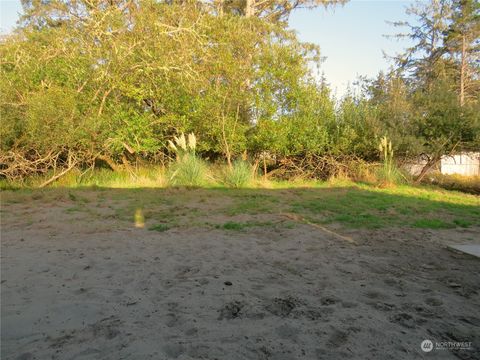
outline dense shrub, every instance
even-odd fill
[[[443,19],[450,29],[436,34],[444,45],[438,53],[425,47],[431,30],[434,7],[413,11],[422,25],[409,35],[418,44],[407,51],[403,64],[390,73],[361,81],[361,87],[338,100],[331,96],[328,85],[314,73],[314,65],[320,65],[319,49],[314,45],[300,42],[285,20],[293,7],[302,5],[305,1],[280,3],[273,1],[256,16],[244,16],[244,2],[222,2],[222,12],[197,1],[169,2],[138,0],[135,6],[125,6],[123,2],[61,1],[24,1],[25,15],[16,31],[0,40],[0,118],[0,177],[17,180],[36,175],[58,174],[75,166],[83,171],[94,166],[107,166],[119,173],[132,173],[132,164],[168,164],[171,154],[167,145],[175,134],[194,132],[200,140],[195,152],[172,163],[171,182],[193,186],[204,181],[205,165],[201,160],[225,160],[228,164],[245,152],[254,163],[262,161],[266,170],[279,177],[329,178],[344,174],[360,179],[359,169],[372,175],[363,164],[379,162],[378,142],[385,134],[391,141],[397,158],[412,158],[422,154],[428,159],[427,168],[433,166],[443,155],[466,149],[474,150],[480,148],[480,114],[478,64],[473,61],[463,63],[470,71],[462,71],[460,56],[475,56],[475,41],[478,37],[478,7],[475,2],[452,0],[442,2],[441,6],[450,6],[449,18]],[[247,165],[234,164],[226,181],[233,187],[246,183]],[[391,168],[384,168],[378,176],[387,179],[400,176]],[[469,40],[463,52],[458,46],[461,38]],[[333,1],[316,1],[310,4],[329,3]],[[264,14],[275,13],[272,19]]]
[[[186,154],[170,165],[170,170],[168,175],[169,183],[176,186],[180,186],[197,187],[205,184],[207,180],[207,167],[204,161],[194,154]]]
[[[229,187],[238,188],[244,187],[249,185],[252,183],[254,174],[252,166],[247,162],[242,160],[238,160],[233,162],[231,167],[229,166],[225,167],[223,171],[222,182]]]

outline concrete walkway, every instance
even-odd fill
[[[478,244],[464,244],[460,245],[449,245],[448,247],[455,250],[469,254],[480,258],[480,245]]]

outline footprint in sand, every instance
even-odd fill
[[[172,313],[168,313],[166,316],[166,318],[165,325],[168,327],[174,327],[179,321],[178,317],[176,314]]]
[[[367,291],[365,294],[366,297],[370,299],[386,299],[389,297],[384,294],[380,292],[372,290],[373,291]]]
[[[184,332],[186,336],[194,336],[198,334],[198,329],[196,328],[192,328],[188,329]]]
[[[18,356],[15,360],[31,360],[35,359],[34,355],[32,353],[26,352],[28,353],[24,353]]]
[[[388,303],[384,302],[378,302],[371,305],[377,310],[384,311],[391,311],[395,309],[397,309],[396,308],[395,304]]]
[[[164,354],[165,353],[168,357],[169,358],[177,358],[185,352],[185,351],[184,347],[180,344],[168,344],[163,347]]]
[[[284,317],[288,316],[297,305],[298,301],[297,299],[290,297],[286,297],[288,298],[276,298],[272,300],[268,305],[267,303],[266,309],[273,314],[277,316]]]
[[[439,306],[443,305],[443,301],[441,299],[430,297],[432,298],[429,298],[425,299],[425,303],[430,306]]]
[[[339,300],[338,298],[331,296],[325,296],[320,299],[321,304],[325,306],[333,305],[337,303]]]
[[[336,348],[345,344],[348,340],[348,333],[344,331],[339,330],[335,330],[329,338],[327,342],[328,344],[329,345]]]
[[[242,311],[246,304],[244,302],[240,301],[231,301],[233,302],[226,303],[219,311],[219,315],[218,320],[229,319],[229,320],[233,319],[238,318],[244,315],[244,312]]]
[[[200,345],[196,345],[190,346],[188,350],[187,351],[187,355],[194,359],[210,359],[211,354],[211,350],[209,346],[201,344]]]
[[[275,329],[275,331],[279,336],[280,338],[285,339],[289,339],[295,341],[297,340],[299,332],[299,329],[294,327],[287,324],[285,324]]]
[[[417,325],[422,323],[423,321],[419,319],[415,319],[414,317],[407,313],[398,313],[396,314],[391,316],[390,319],[391,322],[396,323],[404,327],[409,328],[415,328],[416,326]]]

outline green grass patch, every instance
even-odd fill
[[[273,223],[269,221],[263,222],[256,221],[240,222],[228,221],[230,222],[227,222],[222,225],[216,225],[215,227],[219,229],[241,231],[247,228],[254,227],[272,226],[274,224]]]
[[[222,182],[225,186],[233,188],[240,188],[249,186],[253,180],[253,168],[247,161],[238,160],[233,163],[231,167],[227,167],[223,169],[222,174]]]
[[[462,227],[466,228],[471,226],[475,224],[471,221],[466,220],[462,219],[454,219],[453,222],[456,226]]]
[[[70,213],[85,211],[84,210],[82,207],[78,206],[75,206],[65,209],[65,212]]]
[[[175,186],[198,187],[206,184],[208,168],[206,163],[199,157],[193,154],[186,154],[179,158],[178,158],[176,162],[172,164],[169,170],[170,172],[168,178],[169,183]]]
[[[438,229],[458,226],[467,227],[479,223],[480,215],[479,198],[471,195],[406,186],[402,186],[391,189],[380,189],[365,185],[358,185],[345,188],[339,187],[328,190],[306,192],[302,195],[302,199],[291,204],[291,211],[303,215],[309,215],[315,222],[330,223],[336,222],[352,228],[381,228],[391,226],[401,226]]]
[[[269,213],[273,212],[277,210],[280,202],[278,198],[274,196],[267,195],[250,190],[249,192],[234,193],[235,200],[233,205],[228,208],[226,213],[229,215],[248,214],[253,215],[263,213]]]
[[[148,228],[148,230],[152,231],[163,232],[164,232],[170,229],[170,226],[166,224],[157,224]]]
[[[455,227],[455,225],[449,222],[444,221],[439,219],[422,219],[414,221],[413,226],[413,227],[418,228],[439,229],[444,229],[451,228]]]
[[[319,182],[298,183],[295,188],[292,184],[272,182],[272,188],[253,188],[235,189],[222,187],[193,189],[176,187],[164,188],[132,188],[116,189],[96,188],[92,190],[79,188],[75,189],[51,188],[39,190],[25,189],[10,191],[2,191],[2,205],[7,206],[34,201],[48,204],[67,203],[66,213],[84,211],[96,217],[106,216],[122,221],[130,221],[137,208],[142,210],[147,221],[155,223],[165,222],[177,226],[208,223],[210,215],[227,215],[225,216],[271,214],[275,216],[290,212],[298,214],[309,221],[321,224],[336,223],[349,228],[383,228],[388,227],[431,228],[468,227],[480,225],[480,197],[458,192],[423,186],[416,187],[404,185],[388,188],[379,188],[371,185],[348,182],[343,183]],[[252,226],[270,226],[270,223],[248,222],[229,222],[216,227],[224,229],[240,231]],[[101,210],[97,211],[97,207],[109,207],[108,215],[103,215]],[[291,227],[276,222],[275,226]]]

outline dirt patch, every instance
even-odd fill
[[[472,342],[471,350],[437,352],[445,358],[478,359],[480,340],[480,290],[478,286],[479,259],[448,250],[444,244],[479,237],[479,228],[436,230],[395,228],[378,230],[354,230],[335,227],[338,232],[355,240],[355,245],[301,222],[286,225],[273,210],[260,214],[237,214],[239,201],[223,195],[213,201],[203,190],[185,195],[181,190],[159,194],[102,191],[102,200],[98,202],[94,192],[56,197],[48,193],[37,199],[9,196],[9,202],[2,207],[1,277],[2,359],[150,359],[274,359],[338,359],[377,358],[411,359],[424,356],[419,344],[424,340]],[[134,228],[134,212],[139,203],[145,210],[145,228]],[[255,223],[238,231],[211,226],[227,222]],[[165,215],[172,226],[168,231],[149,231],[147,226],[165,221]],[[198,212],[181,211],[181,201],[187,199]],[[288,192],[290,202],[297,195]]]

